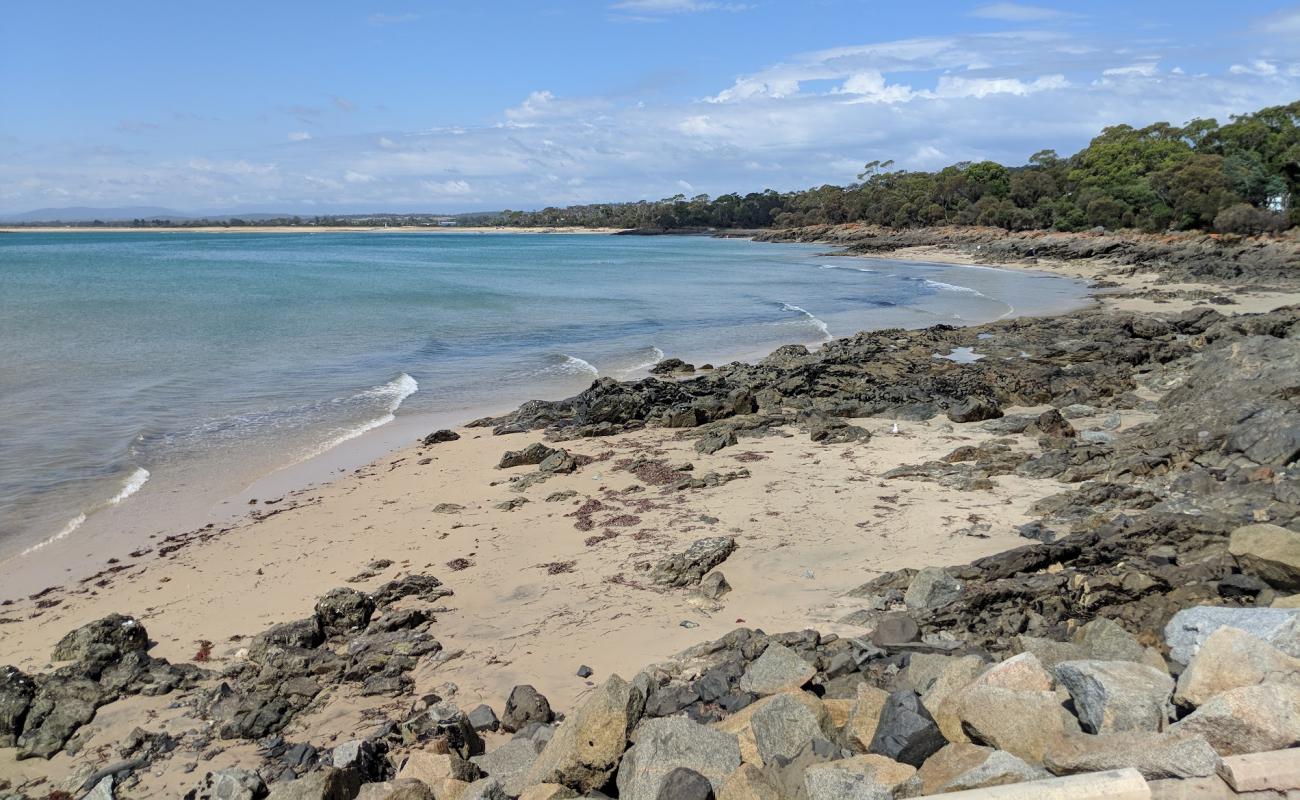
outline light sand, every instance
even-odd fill
[[[513,684],[531,682],[563,710],[591,685],[573,674],[584,663],[595,669],[594,681],[616,672],[628,678],[645,665],[741,625],[776,631],[815,626],[824,632],[862,633],[834,621],[858,607],[842,593],[887,569],[961,562],[1026,543],[1013,532],[1034,500],[1062,489],[1057,483],[1000,476],[993,491],[960,492],[931,482],[877,477],[891,467],[938,458],[960,445],[992,438],[976,425],[904,422],[896,436],[885,419],[858,421],[876,435],[866,444],[818,445],[794,429],[702,457],[672,430],[652,430],[566,444],[572,451],[602,459],[517,494],[504,481],[534,468],[495,469],[500,453],[540,440],[532,433],[497,437],[482,429],[463,429],[460,441],[400,451],[331,484],[259,509],[280,512],[261,521],[247,518],[225,533],[158,559],[155,553],[136,560],[103,587],[46,595],[64,602],[37,615],[30,599],[0,610],[0,615],[21,620],[0,627],[6,660],[25,670],[46,670],[51,647],[67,630],[114,611],[139,615],[157,644],[152,653],[178,662],[192,659],[201,638],[214,642],[215,667],[235,656],[242,644],[231,637],[255,634],[269,625],[309,615],[315,598],[334,586],[374,587],[400,574],[427,571],[455,590],[434,628],[444,647],[464,654],[440,666],[417,669],[417,695],[450,681],[460,688],[455,700],[466,708],[484,700],[499,710]],[[702,536],[735,535],[740,549],[720,567],[734,588],[717,606],[684,590],[665,591],[648,584],[644,568]],[[672,491],[645,485],[616,463],[640,455],[695,464],[694,475],[747,468],[752,475],[713,489]],[[288,737],[323,745],[363,727],[361,710],[394,702],[337,696],[320,712],[291,726]],[[149,728],[183,732],[196,724],[164,699],[139,698],[105,708],[90,729],[98,731],[88,746],[114,741],[133,718],[126,710],[147,707],[157,712]],[[0,776],[67,775],[75,760],[61,754],[51,761],[11,762],[13,750],[0,751]],[[151,787],[161,793],[180,791],[194,779],[177,772],[187,757],[177,757]],[[579,531],[571,514],[588,497],[610,506],[594,515],[594,530]],[[346,584],[369,560],[387,558],[396,564],[365,582]],[[531,501],[513,512],[493,505],[521,495]],[[571,501],[546,502],[544,498],[562,489],[579,492]],[[433,512],[438,503],[460,503],[466,510],[451,514]],[[572,570],[551,574],[545,564],[572,562]],[[465,557],[474,565],[455,572],[446,563]],[[589,536],[618,535],[588,545]]]
[[[1083,259],[1065,260],[1042,258],[1017,262],[992,262],[970,251],[930,245],[903,248],[880,254],[850,254],[856,258],[916,261],[962,265],[995,266],[1000,269],[1048,273],[1093,282],[1117,284],[1111,288],[1095,290],[1094,296],[1104,307],[1119,311],[1143,313],[1178,313],[1199,305],[1208,305],[1226,315],[1265,313],[1300,301],[1300,294],[1295,291],[1277,291],[1247,286],[1229,286],[1207,283],[1173,283],[1156,272],[1133,272],[1133,265],[1121,265],[1105,259]],[[1139,292],[1160,292],[1163,297],[1131,297],[1126,295]],[[1198,295],[1228,297],[1231,303],[1209,301]]]

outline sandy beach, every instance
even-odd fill
[[[345,584],[365,591],[403,574],[435,573],[455,592],[436,615],[435,631],[452,658],[421,666],[414,691],[452,693],[462,707],[484,702],[499,707],[514,684],[533,682],[560,708],[569,707],[594,685],[573,674],[584,663],[595,675],[624,674],[741,625],[777,630],[856,631],[838,621],[856,606],[843,592],[891,569],[963,563],[1022,543],[1014,532],[1035,502],[1060,490],[1057,481],[1003,476],[990,491],[967,492],[932,482],[881,479],[884,472],[998,438],[977,424],[954,424],[941,417],[924,422],[852,419],[874,435],[867,443],[814,444],[793,427],[704,456],[678,431],[655,429],[568,443],[571,452],[590,460],[578,470],[514,492],[512,482],[531,468],[497,469],[501,454],[541,440],[535,432],[496,436],[481,428],[460,428],[458,441],[406,447],[323,485],[250,501],[247,514],[234,522],[156,538],[130,558],[106,564],[99,573],[36,594],[5,599],[0,614],[6,661],[31,672],[48,668],[50,648],[67,630],[113,612],[132,613],[145,623],[156,643],[152,655],[183,663],[210,643],[210,668],[242,659],[249,635],[303,615],[323,592]],[[648,566],[699,537],[733,535],[740,547],[725,568],[733,591],[719,602],[688,592],[663,590],[644,579]],[[327,748],[389,701],[342,692],[293,723],[293,736]],[[155,727],[180,733],[196,723],[186,708],[172,708],[159,699],[135,698],[99,715],[79,745],[87,753],[111,744],[145,705]],[[628,471],[637,458],[690,467],[689,476],[714,472],[735,478],[717,487],[676,491]],[[0,773],[19,782],[68,774],[80,760],[61,753],[48,761],[14,761],[11,749],[0,754]],[[1116,311],[1144,308],[1143,301],[1109,295],[1170,287],[1153,275],[1121,276],[1097,298]],[[173,759],[147,782],[160,794],[178,794],[189,781],[182,759]],[[1032,268],[1096,280],[1115,277],[1107,264],[1035,263]],[[204,757],[216,765],[249,756],[251,746],[227,743]],[[1294,303],[1298,295],[1255,295],[1229,312]],[[968,263],[963,254],[927,249],[897,256]],[[1123,412],[1123,429],[1151,419],[1144,411]],[[1159,304],[1160,311],[1179,311],[1192,305],[1185,301]],[[1037,413],[1041,408],[1008,409],[1006,413]]]

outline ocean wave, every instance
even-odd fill
[[[381,415],[352,427],[344,429],[300,459],[297,463],[311,459],[328,451],[343,443],[356,438],[370,431],[394,421],[396,413],[406,398],[417,392],[419,388],[418,382],[404,371],[398,377],[387,383],[364,391],[353,396],[347,400],[362,400],[368,398],[386,398],[385,412]]]
[[[976,296],[988,298],[988,296],[974,288],[956,285],[929,279],[923,279],[923,284],[939,290],[971,294]]]
[[[824,269],[845,270],[866,273],[876,273],[878,270],[870,268],[858,266],[835,264],[822,264],[819,268]]]
[[[93,506],[87,510],[76,514],[55,534],[28,547],[19,553],[18,557],[27,556],[53,543],[68,537],[85,523],[89,515],[99,510],[118,505],[139,491],[150,478],[150,472],[142,467],[137,467],[126,479],[117,493],[110,498]]]
[[[142,488],[149,479],[152,474],[147,470],[139,466],[127,479],[120,491],[107,502],[111,505],[118,505],[130,497]]]
[[[656,346],[651,346],[651,350],[653,354],[651,360],[627,368],[623,370],[624,374],[631,374],[651,368],[665,358],[665,354],[663,350]]]
[[[795,305],[782,302],[780,308],[784,311],[800,314],[807,318],[808,322],[818,329],[826,341],[830,341],[834,338],[830,332],[826,323],[822,320],[803,308]]]
[[[590,363],[583,359],[567,354],[561,354],[564,360],[556,366],[557,371],[569,374],[576,374],[589,373],[594,377],[598,377],[600,372]]]

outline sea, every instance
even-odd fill
[[[865,329],[975,323],[1017,315],[1051,313],[1086,304],[1086,288],[1077,281],[1033,272],[836,256],[820,245],[773,244],[698,236],[613,236],[580,234],[350,233],[0,232],[0,562],[9,566],[55,545],[89,550],[110,528],[161,529],[191,524],[259,480],[367,440],[395,448],[434,428],[508,410],[524,400],[573,396],[599,377],[638,379],[665,356],[700,363],[758,359],[781,344],[818,344]]]

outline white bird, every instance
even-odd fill
[[[900,434],[900,430],[897,422],[892,423],[891,433],[895,435]]]

